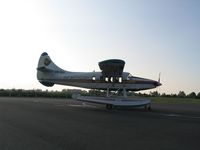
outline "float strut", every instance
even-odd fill
[[[107,91],[106,96],[109,97],[109,88],[107,88]]]
[[[124,98],[127,98],[127,93],[125,87],[123,89],[123,94]]]

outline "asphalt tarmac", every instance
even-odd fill
[[[153,111],[146,111],[142,108],[128,108],[110,110],[106,110],[104,106],[78,102],[73,100],[65,99],[29,98],[6,98],[0,97],[0,150],[112,150],[167,150],[196,150],[200,149],[200,105],[180,105],[176,104],[166,105],[164,104],[160,105],[152,104]]]

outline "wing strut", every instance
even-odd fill
[[[127,92],[125,87],[123,87],[123,97],[126,98],[127,98]],[[109,87],[107,87],[106,97],[110,97],[110,94]],[[118,90],[119,90],[119,89],[118,88]]]
[[[107,90],[106,97],[109,97],[109,87],[107,87]]]
[[[123,94],[124,98],[127,98],[127,93],[125,87],[123,87]]]

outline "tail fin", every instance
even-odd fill
[[[55,72],[64,72],[64,70],[60,68],[56,65],[55,65],[51,59],[46,52],[45,52],[41,54],[38,64],[38,68],[37,69],[38,71],[47,72],[52,72],[50,71]]]
[[[39,81],[41,83],[46,86],[53,86],[54,84],[50,82],[49,82],[52,78],[53,77],[53,73],[64,73],[65,71],[57,66],[57,65],[53,63],[53,62],[46,52],[42,53],[39,59],[37,70],[37,78]]]

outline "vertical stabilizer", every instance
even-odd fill
[[[51,80],[55,75],[55,73],[64,73],[65,71],[57,66],[57,65],[53,63],[53,62],[46,52],[42,53],[39,59],[37,70],[37,78],[39,81],[41,83],[46,86],[53,86],[53,84],[54,83],[50,82]]]
[[[60,72],[64,72],[64,70],[60,68],[55,64],[53,62],[46,52],[45,52],[41,54],[38,64],[38,66],[37,70],[42,71],[49,71]]]

